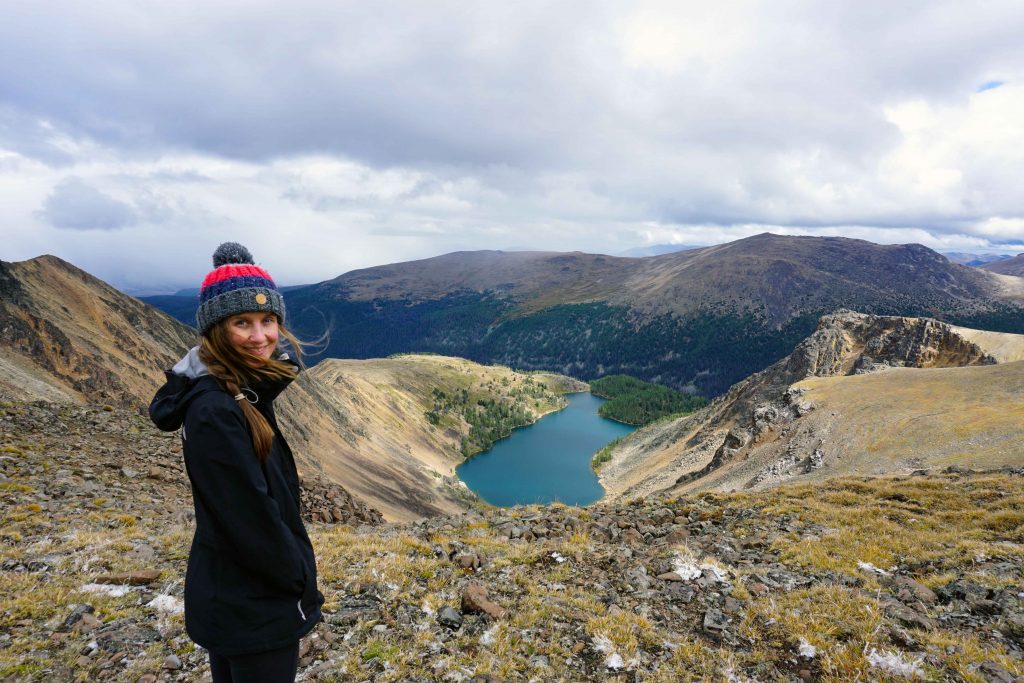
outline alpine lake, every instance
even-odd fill
[[[548,504],[558,502],[568,505],[587,505],[600,499],[604,492],[591,466],[591,459],[596,452],[615,439],[632,433],[637,427],[598,416],[598,408],[606,401],[587,392],[567,394],[568,406],[560,411],[546,415],[533,424],[513,430],[511,435],[497,442],[490,450],[475,455],[457,467],[457,474],[473,492],[489,504],[501,507],[508,507],[519,504]]]

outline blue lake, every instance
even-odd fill
[[[470,489],[488,503],[498,506],[559,502],[569,505],[585,505],[600,499],[604,493],[590,464],[592,455],[614,439],[632,432],[635,427],[600,417],[597,412],[604,400],[586,392],[567,395],[570,404],[561,411],[547,415],[532,425],[514,430],[511,436],[498,442],[488,451],[475,455],[457,468],[457,473]]]

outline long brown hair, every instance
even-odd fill
[[[242,393],[242,387],[261,379],[284,380],[293,378],[297,371],[292,364],[276,358],[264,359],[240,352],[229,342],[228,319],[224,319],[211,327],[201,338],[199,357],[207,366],[209,372],[230,395],[236,396]],[[269,422],[249,401],[244,399],[238,401],[247,420],[255,452],[260,461],[265,461],[269,454],[274,434]],[[302,367],[301,348],[303,344],[282,326],[279,326],[279,340],[283,338],[289,342],[295,361]]]

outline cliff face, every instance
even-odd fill
[[[648,491],[763,486],[797,475],[827,476],[837,468],[853,473],[861,466],[884,470],[906,465],[906,459],[953,458],[959,451],[983,461],[1014,463],[1011,441],[1024,435],[1014,421],[1024,405],[1018,384],[1024,363],[996,364],[1000,360],[1015,360],[1024,346],[1024,336],[966,331],[931,319],[873,316],[845,311],[822,317],[817,330],[783,360],[737,384],[703,410],[689,417],[640,430],[620,445],[600,474],[609,496],[636,496]],[[878,439],[890,430],[917,434],[912,448],[903,438]],[[959,448],[971,438],[990,441],[991,449]],[[972,405],[984,414],[969,412]]]

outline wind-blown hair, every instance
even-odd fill
[[[293,378],[297,371],[294,365],[277,358],[265,359],[238,351],[229,340],[228,317],[209,328],[201,337],[199,355],[211,374],[230,395],[235,396],[242,393],[242,388],[261,380],[285,380]],[[264,416],[247,400],[238,400],[247,420],[255,452],[262,463],[268,457],[274,435],[273,430]],[[287,341],[296,362],[302,367],[301,348],[304,344],[283,327],[279,326],[279,338]],[[275,352],[281,350],[279,341]]]

